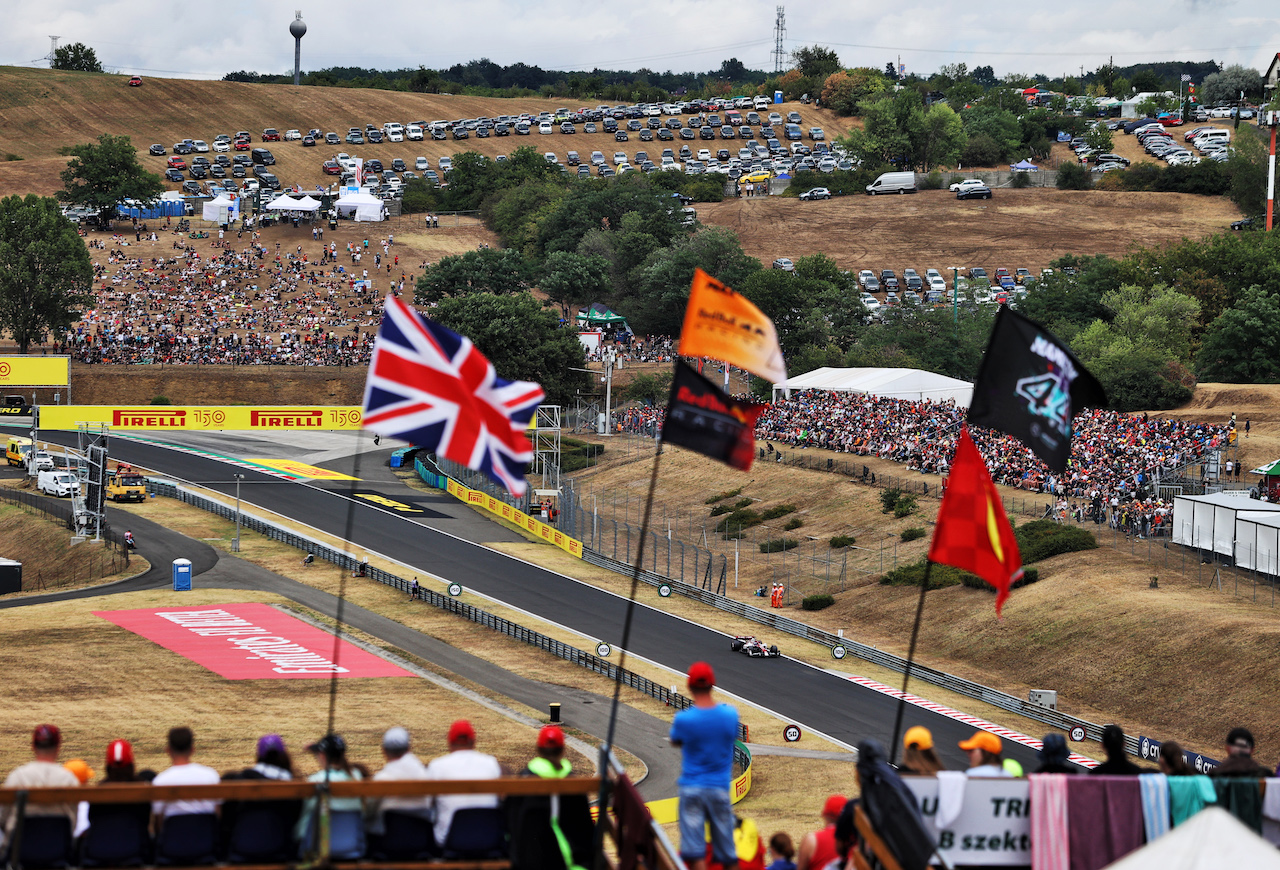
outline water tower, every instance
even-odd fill
[[[305,34],[307,30],[307,26],[302,19],[300,9],[296,14],[295,20],[289,24],[289,31],[295,40],[295,54],[294,85],[300,85],[300,49],[301,39]]]

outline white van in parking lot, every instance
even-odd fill
[[[890,172],[882,174],[871,184],[865,188],[869,195],[892,193],[904,194],[917,192],[915,176],[914,172]]]
[[[64,470],[47,470],[39,472],[38,479],[38,487],[41,492],[58,497],[70,497],[80,493],[80,483],[75,474]]]

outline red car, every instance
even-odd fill
[[[1182,126],[1184,123],[1183,119],[1175,116],[1167,116],[1165,117],[1158,118],[1158,122],[1162,125],[1166,127]]]
[[[237,139],[234,143],[234,150],[239,151],[244,151],[251,150],[252,146],[251,140],[245,139]]]
[[[342,168],[336,161],[327,161],[322,165],[322,169],[325,174],[334,175],[338,175],[342,173]]]
[[[128,80],[127,85],[133,87],[137,87],[142,86],[143,82],[142,77],[135,75]]]
[[[261,137],[263,142],[274,141],[281,141],[281,134],[274,128],[265,128]]]
[[[167,161],[168,168],[177,169],[187,169],[186,163],[181,156],[170,156]]]

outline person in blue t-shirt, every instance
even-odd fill
[[[682,772],[678,780],[680,844],[681,857],[690,870],[702,870],[705,866],[705,825],[710,823],[713,858],[727,870],[737,868],[737,857],[734,842],[734,821],[730,796],[734,742],[737,737],[739,720],[736,708],[713,700],[714,674],[710,664],[696,661],[688,672],[688,685],[693,697],[693,706],[675,715],[670,734],[671,744],[682,749]]]

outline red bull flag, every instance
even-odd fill
[[[754,453],[754,425],[764,406],[740,401],[728,396],[712,382],[683,361],[677,360],[662,436],[664,442],[684,447],[744,471],[751,469]]]

